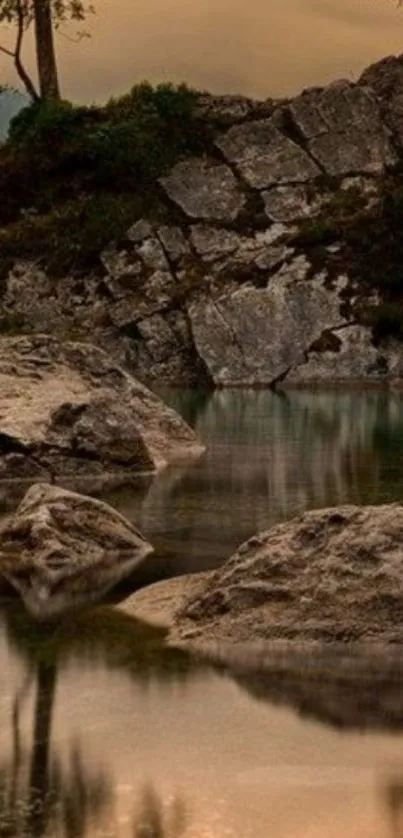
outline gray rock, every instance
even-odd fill
[[[194,225],[191,229],[191,239],[194,249],[211,271],[212,275],[225,275],[230,276],[239,272],[244,274],[246,269],[273,270],[294,252],[282,242],[289,231],[283,225],[274,224],[266,230],[257,232],[253,235],[243,236],[233,231],[220,229],[205,225]]]
[[[374,507],[344,506],[307,512],[300,517],[276,526],[245,544],[224,566],[213,573],[202,591],[189,601],[177,616],[172,638],[204,644],[229,641],[278,640],[334,642],[345,642],[366,640],[401,643],[403,639],[403,598],[402,577],[403,555],[403,506],[398,503]]]
[[[30,488],[13,516],[0,527],[0,580],[4,580],[14,588],[22,598],[27,609],[35,618],[44,619],[59,617],[66,612],[98,602],[121,580],[130,576],[134,569],[152,553],[152,547],[132,524],[108,505],[100,501],[46,484],[37,484]]]
[[[401,148],[403,144],[403,55],[397,56],[389,56],[367,68],[359,79],[359,84],[371,87],[375,92],[381,107],[382,115],[386,123],[393,133],[395,139]]]
[[[250,186],[259,189],[264,189],[276,184],[291,183],[303,183],[313,179],[320,174],[320,170],[305,151],[278,130],[270,119],[251,122],[232,128],[218,139],[216,144],[223,153],[228,161],[235,165]]]
[[[276,187],[262,193],[266,214],[272,221],[284,223],[288,223],[293,221],[298,218],[309,216],[315,214],[320,208],[323,202],[323,198],[319,194],[315,194],[312,189],[302,186],[285,185]]]
[[[204,262],[210,263],[234,253],[239,249],[242,239],[240,235],[233,231],[220,229],[210,226],[199,224],[191,227],[191,242],[197,254],[201,256]]]
[[[165,251],[172,262],[177,263],[181,258],[190,254],[190,246],[180,227],[160,226],[157,231],[158,237]]]
[[[390,141],[388,133],[382,123],[378,104],[375,96],[371,89],[358,86],[346,81],[338,81],[323,89],[306,90],[289,105],[289,111],[297,129],[305,139],[309,151],[328,175],[341,176],[360,173],[381,174],[389,167],[397,163],[397,158]]]
[[[128,289],[127,293],[115,302],[108,306],[108,313],[114,325],[120,329],[124,328],[158,312],[171,307],[173,298],[177,289],[175,281],[170,272],[157,270],[146,279],[144,277],[136,289]]]
[[[166,177],[161,178],[161,183],[170,199],[180,206],[189,218],[231,222],[236,219],[245,203],[245,197],[236,178],[228,167],[206,159],[195,158],[177,164]]]
[[[403,372],[403,344],[390,340],[378,347],[374,346],[372,338],[372,330],[367,327],[358,325],[351,325],[340,328],[336,331],[323,335],[320,340],[324,345],[329,344],[327,349],[308,351],[305,362],[290,370],[285,379],[284,383],[297,384],[309,383],[363,381],[367,383],[375,383],[385,381],[393,381],[401,377]]]
[[[298,257],[272,277],[266,288],[256,288],[248,284],[217,299],[206,298],[194,302],[189,308],[189,312],[195,344],[216,385],[269,385],[285,375],[289,369],[304,360],[305,353],[324,330],[342,325],[344,321],[340,313],[339,291],[346,285],[342,277],[333,289],[326,287],[323,276],[317,276],[308,282],[305,277],[310,266],[303,257]]]
[[[178,349],[178,341],[174,333],[165,319],[160,314],[156,314],[146,319],[141,321],[137,325],[138,329],[145,341],[147,349],[150,354],[156,361],[160,361],[173,355]]]
[[[255,100],[243,96],[231,95],[213,95],[209,93],[199,95],[196,112],[199,117],[210,123],[212,122],[223,127],[230,126],[236,123],[244,121],[248,119],[263,118],[271,115],[274,109],[274,103],[270,100],[263,101]]]
[[[153,229],[151,223],[146,219],[140,219],[128,230],[125,237],[134,243],[139,243],[153,235]]]
[[[138,255],[135,251],[129,251],[125,249],[121,250],[112,247],[102,252],[101,257],[101,261],[107,271],[107,275],[106,284],[109,278],[113,280],[118,280],[122,279],[127,283],[137,282],[139,276],[141,275],[143,267],[142,262]],[[113,296],[117,296],[113,286],[111,285],[110,289]]]
[[[146,267],[151,268],[156,271],[156,270],[169,271],[169,265],[162,246],[159,240],[153,236],[142,241],[142,243],[137,247],[136,252],[141,258]]]
[[[43,335],[0,338],[0,438],[2,445],[0,452],[0,478],[29,477],[43,473],[80,474],[99,474],[103,472],[148,471],[164,465],[170,460],[199,453],[203,450],[193,432],[179,416],[146,388],[121,368],[101,350],[89,344],[63,343]]]

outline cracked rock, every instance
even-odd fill
[[[376,382],[393,379],[401,376],[403,372],[403,345],[393,341],[388,341],[384,346],[374,347],[372,337],[372,331],[367,327],[359,325],[350,325],[341,328],[332,333],[337,339],[339,345],[335,352],[328,348],[323,351],[309,351],[305,361],[292,369],[285,378],[285,383],[310,383],[363,380],[367,382]]]
[[[296,128],[304,139],[310,152],[329,176],[343,176],[356,173],[381,174],[388,168],[396,164],[397,158],[386,130],[382,123],[377,99],[371,89],[358,86],[346,81],[338,81],[323,89],[313,89],[305,91],[289,105],[289,111]]]
[[[359,84],[371,87],[375,92],[380,103],[383,117],[401,148],[403,144],[403,55],[399,56],[389,56],[367,68],[359,79]]]
[[[175,263],[179,262],[182,257],[189,255],[191,251],[189,244],[180,227],[160,226],[157,231],[158,237],[165,251],[174,264]]]
[[[228,161],[235,165],[243,177],[251,187],[258,189],[264,189],[277,184],[290,183],[303,183],[313,179],[319,175],[320,171],[318,167],[303,149],[279,131],[271,119],[265,119],[233,127],[216,141],[217,146],[225,156]]]
[[[171,200],[178,204],[189,218],[228,222],[234,221],[244,206],[246,201],[239,184],[229,167],[206,159],[194,158],[177,164],[166,177],[161,178],[160,182]]]
[[[306,283],[305,278],[309,265],[303,258],[297,258],[284,267],[270,279],[267,288],[256,288],[248,284],[215,300],[206,298],[193,303],[188,309],[196,348],[217,385],[269,385],[285,376],[288,370],[303,361],[307,350],[325,329],[342,325],[344,320],[340,313],[340,292],[345,286],[345,279],[340,277],[332,290],[325,286],[324,277],[319,275]]]
[[[275,222],[288,223],[294,221],[299,218],[313,215],[320,209],[324,199],[319,195],[313,195],[311,190],[303,186],[286,185],[274,187],[268,191],[263,191],[262,196],[265,207],[265,211],[269,219]]]

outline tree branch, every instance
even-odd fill
[[[23,64],[21,55],[23,42],[25,23],[25,19],[23,6],[21,0],[17,0],[17,32],[14,61],[17,72],[28,93],[34,101],[39,101],[40,97],[36,89]]]
[[[14,60],[15,54],[15,53],[1,45],[0,46],[0,51],[13,58]]]
[[[23,64],[22,57],[22,50],[24,33],[26,28],[26,16],[24,12],[23,0],[17,0],[16,5],[16,41],[14,50],[12,50],[0,45],[0,51],[13,59],[17,73],[25,88],[29,96],[35,101],[39,101],[40,97],[30,77]]]

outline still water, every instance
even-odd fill
[[[17,607],[0,611],[0,838],[341,838],[401,838],[403,834],[403,660],[398,649],[392,662],[380,654],[346,670],[339,659],[328,657],[325,667],[314,669],[308,659],[288,674],[269,660],[267,672],[234,666],[224,671],[165,645],[163,634],[108,606],[73,618],[52,630],[32,625]],[[149,535],[172,572],[217,566],[245,536],[306,508],[349,501],[375,503],[403,498],[403,393],[369,392],[274,393],[239,392],[165,394],[192,422],[209,449],[199,462],[167,470],[150,483],[144,481],[108,496]]]

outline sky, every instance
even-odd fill
[[[56,38],[64,96],[78,102],[98,102],[122,93],[141,80],[185,82],[195,87],[218,93],[239,93],[261,98],[294,94],[306,86],[320,85],[340,77],[355,79],[365,66],[387,54],[403,52],[403,9],[398,9],[394,0],[93,0],[97,13],[87,21],[86,28],[92,37],[77,44],[68,39],[76,30],[66,30]],[[13,83],[15,79],[8,58],[0,54],[0,83]],[[26,43],[26,59],[29,66],[34,67],[32,43]],[[8,33],[4,32],[3,42],[7,43]]]

